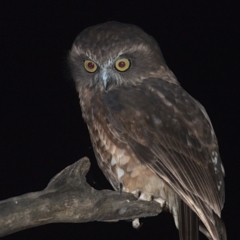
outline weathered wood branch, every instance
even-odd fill
[[[77,223],[95,221],[117,221],[158,215],[161,211],[160,205],[155,202],[138,201],[132,194],[115,192],[108,190],[97,191],[87,184],[85,177],[90,167],[90,160],[85,157],[66,168],[59,173],[51,180],[46,188],[42,191],[30,193],[8,199],[0,202],[0,237],[25,229],[51,223],[64,222],[68,222]]]

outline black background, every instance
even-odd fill
[[[110,187],[97,166],[93,154],[87,128],[82,119],[77,94],[67,68],[66,56],[77,34],[86,27],[110,20],[114,20],[137,25],[156,38],[160,45],[166,61],[184,88],[204,105],[210,117],[219,141],[220,151],[226,172],[226,201],[222,216],[226,224],[229,239],[236,239],[240,221],[239,198],[239,134],[238,128],[239,122],[239,52],[240,9],[238,4],[231,1],[209,1],[204,4],[196,1],[148,1],[140,3],[140,1],[47,1],[0,1],[0,57],[1,61],[0,92],[1,113],[0,122],[1,135],[0,168],[0,200],[43,189],[54,175],[83,156],[90,156],[93,165],[87,179],[94,187],[101,189]],[[27,230],[7,236],[3,239],[160,239],[179,239],[171,214],[163,213],[157,217],[143,219],[143,226],[138,230],[132,229],[130,222],[107,223],[96,222],[81,224],[52,224]]]

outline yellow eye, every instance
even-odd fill
[[[129,69],[130,65],[130,61],[127,59],[120,59],[115,62],[115,67],[118,71],[123,72]]]
[[[89,60],[85,60],[84,62],[84,66],[87,72],[88,72],[92,73],[96,71],[98,67],[97,66],[95,62],[94,64],[94,62]]]

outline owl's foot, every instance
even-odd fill
[[[154,201],[158,202],[160,205],[162,210],[165,209],[166,211],[167,207],[168,209],[166,201],[161,198],[155,198]]]
[[[148,193],[143,193],[139,190],[134,190],[136,191],[132,192],[137,199],[139,200],[148,201],[152,201],[154,200],[154,196]],[[132,224],[133,228],[138,229],[143,225],[141,224],[140,223],[138,217],[136,220],[135,218],[132,222]]]
[[[133,195],[138,199],[139,199],[141,195],[141,191],[140,190],[136,190],[132,192]]]
[[[153,201],[154,200],[154,196],[152,194],[148,193],[141,193],[138,199],[138,200],[149,201]]]

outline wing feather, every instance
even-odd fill
[[[217,160],[217,164],[213,164],[212,153],[215,152],[219,157],[217,141],[210,121],[203,107],[180,87],[181,86],[158,79],[145,79],[142,83],[134,87],[127,86],[119,88],[113,89],[103,95],[103,103],[107,109],[107,117],[109,130],[121,141],[125,142],[130,146],[141,162],[153,170],[173,188],[183,201],[187,203],[198,215],[209,231],[214,226],[210,226],[214,221],[212,210],[220,217],[222,208],[224,203],[224,185],[223,181],[224,173],[220,168],[222,165],[220,157]],[[207,223],[206,217],[209,217],[209,222]]]

